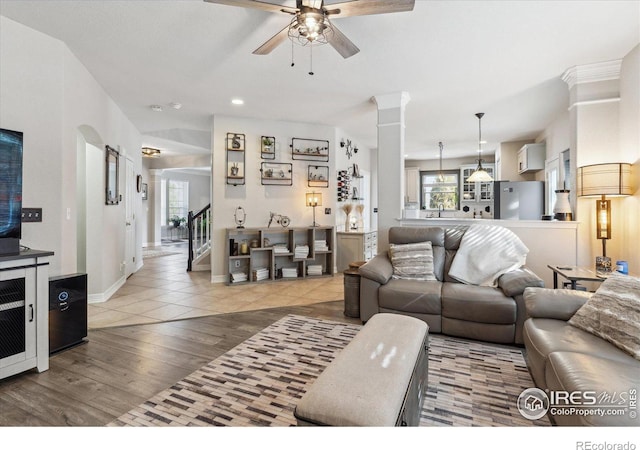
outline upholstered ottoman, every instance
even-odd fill
[[[395,314],[380,313],[373,316],[309,388],[293,411],[299,425],[364,426],[417,426],[427,388],[428,352],[428,327],[426,323],[413,317]]]

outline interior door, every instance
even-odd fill
[[[136,181],[136,177],[133,162],[130,158],[126,158],[126,165],[125,213],[125,278],[134,273],[136,264],[136,252],[135,245],[136,241],[135,230],[136,230],[135,217]]]

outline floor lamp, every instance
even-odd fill
[[[611,258],[606,256],[606,241],[611,238],[612,229],[611,216],[611,201],[607,200],[606,196],[627,196],[632,194],[631,163],[607,163],[579,167],[577,175],[577,195],[583,197],[596,196],[601,197],[596,202],[596,238],[602,240],[602,256],[596,256],[596,272],[612,272]]]
[[[317,206],[322,206],[322,194],[313,192],[311,193],[306,193],[306,205],[309,207],[313,207],[313,222],[312,227],[316,227],[320,225],[316,221],[315,214]]]

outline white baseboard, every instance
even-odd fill
[[[89,304],[106,302],[108,299],[116,293],[118,289],[124,285],[127,279],[123,276],[104,292],[95,294],[89,294],[87,300]]]
[[[211,283],[225,283],[227,278],[226,275],[213,275],[212,273],[211,279]]]

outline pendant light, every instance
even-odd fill
[[[475,113],[476,117],[478,118],[479,128],[479,137],[478,160],[478,165],[475,171],[468,177],[467,182],[492,182],[493,178],[489,174],[482,166],[482,147],[481,124],[481,120],[485,113]]]

